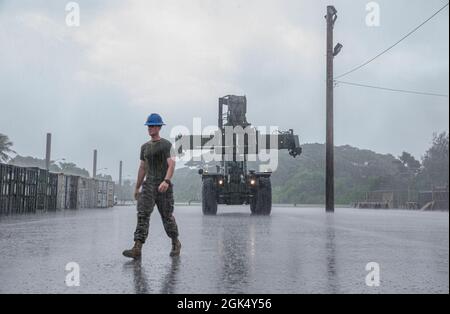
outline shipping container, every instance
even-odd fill
[[[97,204],[96,197],[95,183],[94,179],[90,178],[83,177],[79,177],[78,186],[78,197],[77,208],[95,208]]]
[[[114,195],[115,187],[114,182],[110,181],[108,181],[108,187],[107,202],[107,206],[109,207],[113,207],[114,205]]]
[[[10,186],[9,205],[8,214],[16,214],[14,213],[20,214],[25,213],[24,200],[25,192],[25,188],[26,168],[12,166],[10,173]]]
[[[9,205],[10,187],[10,179],[12,166],[4,164],[0,164],[0,215],[3,214],[8,214],[10,209]]]
[[[65,202],[66,186],[65,175],[62,173],[58,173],[57,176],[57,205],[56,203],[57,209],[65,209]]]
[[[46,170],[38,168],[32,168],[37,170],[37,187],[36,206],[36,210],[44,211],[47,209],[48,205],[47,200],[48,202],[47,195],[47,188],[48,182],[49,172]]]
[[[58,175],[55,173],[49,173],[48,175],[47,188],[46,192],[47,200],[47,205],[46,209],[49,210],[56,210],[57,208],[57,197],[58,179]]]
[[[10,186],[10,180],[12,166],[4,164],[0,164],[0,196],[9,196]]]
[[[56,175],[57,180],[56,184],[57,188],[56,201],[56,205],[57,209],[76,209],[78,200],[78,184],[79,176],[68,175],[61,173],[57,174]]]
[[[0,214],[29,213],[33,213],[37,211],[44,211],[60,209],[95,208],[105,208],[114,206],[114,183],[111,181],[82,177],[78,176],[52,173],[46,170],[35,167],[26,168],[3,164],[0,164]]]
[[[58,193],[63,194],[56,198],[62,201],[62,205],[61,209],[77,209],[77,205],[78,199],[77,195],[78,191],[78,184],[79,176],[67,175],[62,175],[61,178],[62,182],[58,183],[58,187],[59,186],[63,185],[63,189]]]
[[[36,212],[37,192],[38,172],[38,168],[26,168],[25,176],[25,180],[24,203],[24,208],[25,212],[29,213]]]
[[[8,214],[9,206],[9,197],[7,196],[0,196],[0,215],[6,215]]]
[[[108,181],[99,179],[95,179],[97,196],[97,208],[107,208],[108,206],[107,200],[108,190]]]

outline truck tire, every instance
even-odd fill
[[[217,205],[216,192],[216,188],[214,184],[214,180],[211,178],[205,178],[204,180],[203,178],[202,191],[202,210],[204,215],[216,215],[217,213]]]
[[[250,203],[251,213],[255,215],[270,215],[272,206],[272,194],[271,183],[270,178],[260,177],[258,187],[255,196]]]
[[[256,201],[257,195],[255,194],[253,198],[250,201],[250,209],[252,214],[256,214]]]

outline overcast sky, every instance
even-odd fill
[[[124,161],[124,176],[135,177],[140,145],[147,140],[147,130],[143,123],[150,112],[159,112],[168,125],[162,135],[167,137],[171,127],[182,124],[192,129],[192,117],[201,117],[204,126],[217,124],[217,98],[226,94],[246,95],[248,102],[247,119],[255,126],[278,126],[282,129],[293,128],[303,142],[325,142],[325,13],[327,4],[334,4],[339,13],[335,28],[335,42],[340,42],[345,46],[335,60],[335,73],[339,74],[365,61],[392,44],[443,6],[447,0],[390,0],[376,1],[380,6],[380,26],[371,28],[366,25],[366,4],[370,1],[264,0],[239,0],[77,1],[80,7],[80,27],[66,26],[66,1],[0,0],[0,132],[9,136],[17,153],[24,156],[45,157],[45,133],[53,133],[52,159],[64,158],[92,171],[92,149],[99,149],[98,166],[117,179],[119,159]],[[340,85],[335,90],[335,145],[346,144],[379,152],[397,155],[406,150],[419,158],[430,145],[433,132],[449,131],[449,98],[413,95]],[[395,88],[448,94],[449,13],[448,8],[389,52],[360,70],[345,77],[345,81]]]

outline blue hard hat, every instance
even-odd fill
[[[160,115],[156,113],[153,113],[149,115],[145,124],[145,125],[150,126],[160,126],[165,125]]]

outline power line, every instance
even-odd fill
[[[421,95],[428,96],[443,97],[447,98],[450,96],[447,94],[442,94],[427,92],[409,90],[399,89],[390,88],[377,86],[363,84],[350,82],[336,80],[333,82],[340,84],[369,88],[394,92],[399,92],[404,93]]]
[[[449,3],[448,3],[442,7],[426,20],[416,27],[411,31],[395,43],[378,54],[372,58],[360,65],[355,67],[352,69],[336,77],[335,78],[336,80],[356,71],[370,63],[396,46],[401,42],[411,35],[428,22],[432,19],[447,7],[449,6]]]

